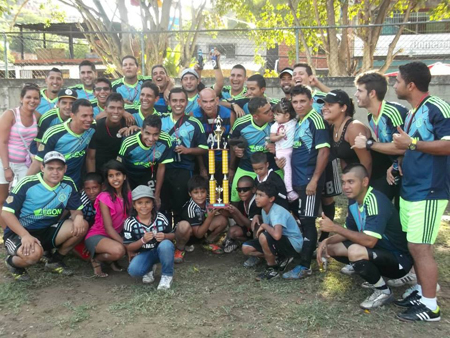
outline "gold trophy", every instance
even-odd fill
[[[209,173],[210,175],[209,186],[210,202],[213,208],[224,208],[228,206],[229,202],[229,182],[227,177],[228,171],[228,151],[226,148],[227,143],[223,141],[223,148],[220,147],[221,145],[222,136],[224,131],[222,128],[222,119],[218,115],[215,121],[216,125],[214,132],[214,141],[218,143],[215,149],[214,146],[214,142],[208,152]],[[222,170],[224,177],[223,176],[222,186],[218,186],[216,180],[214,176],[216,167],[215,164],[215,151],[222,152]],[[223,200],[221,197],[221,193],[223,193]]]

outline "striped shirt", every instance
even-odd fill
[[[31,143],[37,135],[38,130],[36,118],[33,112],[33,119],[33,123],[28,127],[24,126],[22,122],[19,108],[14,108],[16,109],[12,110],[15,117],[15,122],[11,128],[8,143],[8,153],[10,162],[15,163],[23,163],[26,161],[26,157],[29,151],[30,145]]]

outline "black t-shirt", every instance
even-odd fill
[[[244,216],[251,220],[253,219],[255,215],[261,215],[261,208],[257,207],[255,199],[255,194],[250,200],[248,206],[245,206],[244,201],[239,201],[237,208]]]
[[[112,159],[116,159],[120,149],[122,141],[122,137],[118,139],[117,134],[120,129],[126,126],[126,122],[123,117],[119,126],[111,127],[106,127],[106,117],[97,121],[96,131],[89,145],[89,149],[96,149],[96,154],[95,158],[96,162],[96,171],[101,172],[103,165],[107,162]]]
[[[187,221],[192,226],[198,226],[202,225],[206,218],[207,212],[206,207],[204,208],[200,207],[192,198],[190,200],[186,202],[182,208],[181,213],[181,217],[180,215],[181,220]]]
[[[275,187],[278,194],[275,199],[275,203],[281,206],[287,210],[289,211],[289,204],[287,198],[287,193],[284,181],[283,180],[278,174],[271,169],[270,168],[268,175],[264,180],[260,182],[257,177],[256,179],[255,177],[255,182],[256,186],[260,183],[264,182],[268,182],[271,185]]]

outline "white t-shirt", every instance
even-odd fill
[[[278,135],[282,132],[284,131],[285,136],[280,140],[276,142],[275,143],[276,150],[292,148],[293,147],[295,130],[296,125],[297,121],[293,119],[285,123],[279,124],[276,122],[271,126],[270,133],[273,133]]]

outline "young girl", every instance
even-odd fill
[[[284,169],[284,181],[288,195],[287,196],[289,201],[291,202],[299,198],[298,194],[293,190],[292,183],[292,174],[291,161],[293,148],[295,128],[297,122],[295,118],[296,114],[290,101],[284,98],[282,98],[280,102],[276,104],[273,110],[274,112],[275,123],[271,126],[270,135],[270,141],[275,142],[276,158],[285,158],[286,162]]]
[[[119,162],[115,160],[111,160],[104,165],[105,179],[105,190],[97,196],[94,205],[96,212],[94,224],[89,230],[85,240],[85,244],[91,256],[91,262],[94,269],[94,274],[99,277],[107,277],[108,275],[102,271],[101,262],[111,262],[111,268],[115,271],[122,271],[116,262],[125,255],[125,249],[121,235],[125,221],[128,216],[131,209],[131,192],[127,180],[125,167]]]
[[[125,221],[124,232],[124,241],[131,261],[128,268],[129,274],[134,277],[143,277],[143,283],[152,283],[154,280],[154,269],[159,261],[162,266],[162,276],[158,286],[158,290],[170,288],[172,282],[174,267],[174,256],[175,248],[173,242],[175,236],[167,219],[164,215],[156,211],[156,206],[152,189],[144,185],[138,185],[132,192],[133,207],[137,215],[130,217]]]

